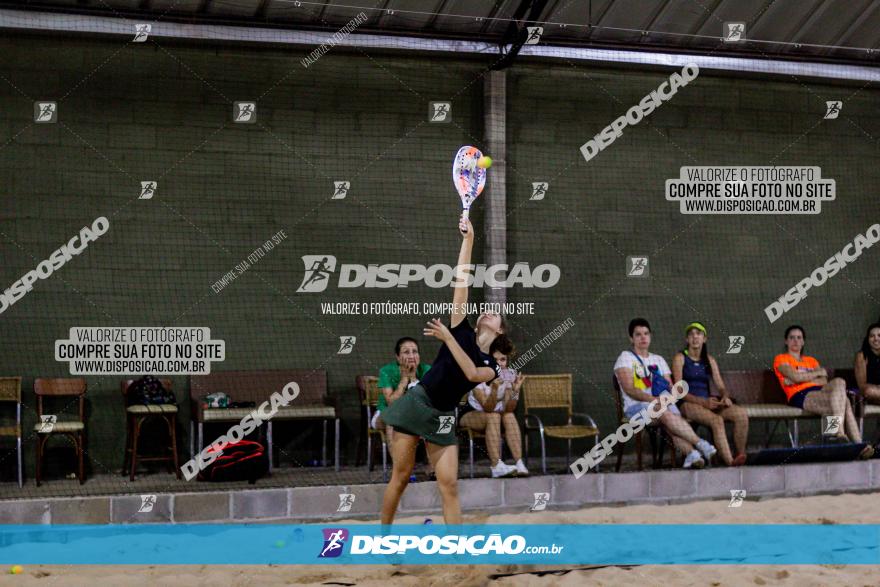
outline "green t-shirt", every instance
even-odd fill
[[[381,393],[381,389],[388,387],[395,391],[401,380],[401,373],[399,364],[396,362],[392,362],[381,367],[378,378],[378,387],[380,391],[377,404],[377,409],[382,412],[387,406],[387,401],[384,394]],[[431,365],[420,363],[416,370],[416,378],[421,379],[428,371]]]

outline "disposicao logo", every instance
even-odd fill
[[[324,528],[322,530],[324,537],[323,547],[317,558],[332,558],[339,557],[343,551],[345,542],[349,536],[349,530],[342,528]]]
[[[462,285],[454,281],[459,268],[444,264],[425,265],[413,264],[341,264],[337,272],[337,261],[334,255],[303,255],[302,260],[306,271],[297,293],[313,293],[325,291],[334,273],[338,273],[337,288],[403,288],[419,281],[432,288],[459,287],[512,287],[518,285],[527,288],[550,288],[557,284],[561,275],[561,269],[555,264],[542,264],[531,269],[528,263],[522,262],[513,265],[499,264],[489,266],[469,264],[460,267],[467,274]]]

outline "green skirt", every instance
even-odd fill
[[[418,384],[404,392],[403,396],[382,411],[381,416],[385,424],[393,426],[396,431],[420,437],[429,442],[442,446],[454,445],[457,441],[455,434],[456,424],[454,411],[441,411],[433,407],[425,389]]]

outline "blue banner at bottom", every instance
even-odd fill
[[[399,564],[524,564],[547,565],[741,564],[880,564],[880,525],[461,525],[379,525],[330,523],[301,525],[199,525],[193,524],[93,525],[0,525],[0,564]]]

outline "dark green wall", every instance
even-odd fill
[[[880,222],[876,204],[880,170],[875,163],[880,135],[880,93],[862,83],[854,86],[822,84],[794,77],[765,80],[714,77],[706,71],[636,127],[627,127],[619,139],[586,164],[577,148],[656,87],[669,74],[568,67],[520,66],[510,80],[509,199],[517,211],[509,215],[509,249],[511,258],[554,257],[563,269],[564,280],[553,290],[538,295],[543,310],[538,318],[520,321],[523,331],[538,336],[571,315],[578,326],[539,356],[537,371],[570,371],[576,374],[578,406],[609,424],[614,405],[609,376],[614,359],[627,343],[627,323],[634,316],[648,317],[654,331],[653,350],[669,358],[684,344],[684,325],[699,319],[709,328],[709,345],[723,369],[767,368],[781,348],[786,325],[802,323],[808,334],[807,351],[829,366],[850,367],[867,325],[880,316],[879,249],[873,247],[772,325],[763,309],[875,222]],[[677,203],[664,200],[664,180],[679,177],[679,167],[699,165],[815,165],[836,182],[837,201],[823,203],[820,216],[681,215]],[[625,256],[647,254],[650,259],[650,278],[625,278]],[[826,99],[845,101],[839,120],[823,120]],[[547,198],[528,202],[532,181],[551,181]],[[729,335],[745,335],[745,348],[740,354],[725,355]],[[517,290],[512,297],[523,300],[530,294]]]
[[[458,145],[482,143],[482,62],[332,51],[306,70],[299,61],[309,50],[253,48],[230,49],[165,41],[136,44],[78,38],[8,36],[0,41],[0,152],[2,287],[6,288],[99,215],[111,219],[110,232],[0,316],[0,373],[25,376],[27,411],[32,423],[32,377],[66,375],[66,365],[54,362],[53,343],[74,326],[206,326],[226,343],[227,360],[215,370],[308,367],[328,369],[331,392],[343,406],[345,454],[351,463],[359,423],[354,378],[390,360],[396,337],[419,334],[424,316],[322,317],[320,301],[450,301],[451,293],[424,287],[390,290],[328,290],[327,294],[297,294],[304,254],[334,254],[341,263],[454,263],[458,249],[457,198],[450,185],[449,162]],[[524,350],[570,316],[576,326],[525,368],[527,372],[574,372],[576,407],[594,415],[606,431],[613,423],[614,404],[608,381],[613,360],[626,343],[626,321],[639,314],[653,321],[657,350],[668,357],[682,340],[681,327],[695,318],[706,322],[716,352],[729,333],[747,336],[744,354],[719,357],[723,368],[764,368],[779,347],[785,322],[802,322],[808,330],[810,351],[832,366],[847,366],[868,322],[878,316],[877,254],[873,249],[771,326],[762,309],[876,220],[880,92],[869,87],[821,84],[791,78],[774,81],[714,77],[707,72],[587,165],[577,148],[659,84],[669,74],[563,64],[518,66],[508,76],[508,260],[559,264],[563,278],[553,290],[511,290],[509,301],[535,301],[536,316],[511,316],[517,343]],[[663,196],[663,182],[684,165],[818,165],[837,182],[838,201],[825,204],[821,216],[682,216]],[[96,472],[112,471],[121,462],[123,413],[116,377],[89,377],[91,455]],[[212,284],[280,229],[290,236],[218,295]],[[286,461],[306,462],[312,453],[294,448],[318,440],[302,425],[285,442]],[[60,100],[58,125],[32,124],[33,100]],[[258,124],[232,125],[232,100],[257,100]],[[650,279],[625,278],[625,256],[644,252],[651,258]],[[453,124],[428,124],[429,100],[453,99]],[[841,120],[821,121],[825,99],[845,99]],[[547,199],[529,202],[531,181],[551,181]],[[348,199],[330,201],[334,179],[353,182]],[[160,182],[154,200],[136,200],[142,179]],[[341,334],[359,337],[353,355],[335,355]],[[438,345],[425,341],[422,356],[431,361]],[[175,378],[179,397],[186,388],[186,378]],[[482,231],[480,204],[472,216]],[[484,258],[478,241],[474,259]]]

